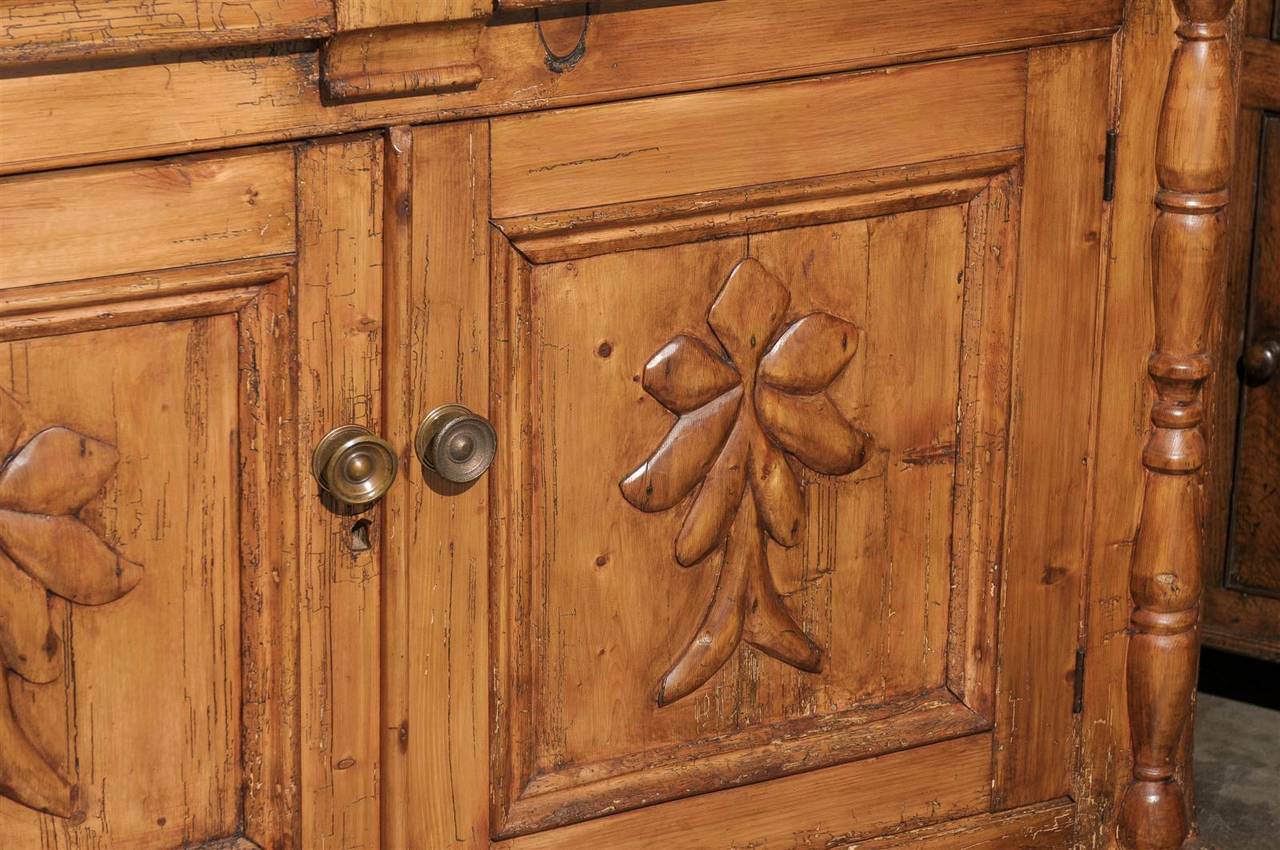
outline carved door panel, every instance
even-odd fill
[[[344,421],[376,427],[380,304],[380,143],[365,139],[23,177],[0,182],[0,228],[7,234],[0,272],[0,651],[0,845],[9,850],[61,847],[141,848],[234,847],[336,846],[331,806],[347,806],[347,823],[359,828],[361,811],[344,800],[370,797],[376,761],[376,700],[363,700],[362,674],[376,684],[377,605],[369,552],[351,551],[350,521],[323,508],[307,466],[314,438]],[[336,779],[334,750],[353,764]]]
[[[400,213],[388,254],[404,272],[415,361],[435,366],[405,390],[409,410],[458,401],[490,416],[500,438],[496,463],[479,485],[451,485],[415,466],[405,497],[407,574],[387,580],[388,613],[385,724],[399,739],[384,748],[384,837],[395,847],[682,848],[827,846],[957,819],[1009,846],[1068,846],[1076,727],[1074,708],[1090,475],[1109,64],[1107,43],[1086,43],[992,57],[395,132],[388,167],[391,202]]]

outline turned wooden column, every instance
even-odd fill
[[[1199,608],[1202,591],[1200,477],[1204,456],[1202,386],[1213,368],[1206,347],[1211,302],[1225,275],[1226,207],[1235,101],[1232,56],[1227,20],[1234,0],[1173,0],[1179,16],[1178,45],[1167,84],[1156,151],[1158,182],[1152,249],[1156,345],[1148,363],[1156,394],[1152,412],[1153,429],[1142,458],[1148,473],[1131,577],[1134,610],[1127,666],[1128,704],[1134,760],[1133,772],[1120,812],[1120,838],[1130,850],[1175,850],[1183,844],[1188,829],[1184,788],[1174,774],[1180,742],[1188,723],[1197,673]]]

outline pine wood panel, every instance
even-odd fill
[[[681,801],[493,844],[493,850],[565,850],[569,848],[608,846],[617,850],[647,850],[657,845],[672,850],[731,850],[745,846],[765,850],[792,850],[798,840],[821,846],[845,846],[863,837],[907,829],[924,820],[956,818],[985,808],[989,791],[989,738],[973,736],[926,748],[817,771],[779,781],[736,788],[713,795]],[[831,799],[846,801],[833,809]]]
[[[949,0],[862,0],[834,3],[829,0],[725,0],[684,5],[642,4],[615,13],[592,14],[590,49],[570,75],[550,71],[535,21],[520,19],[485,28],[476,58],[486,77],[476,89],[342,106],[324,106],[318,92],[319,58],[311,52],[133,65],[0,80],[0,101],[6,104],[6,132],[0,135],[0,172],[153,155],[347,131],[377,125],[447,119],[469,114],[488,114],[888,64],[897,61],[962,54],[1057,39],[1095,36],[1120,25],[1120,0],[1038,0],[1013,4],[991,0],[978,3]],[[56,116],[48,110],[49,103],[60,103]]]
[[[1017,147],[1022,141],[1026,71],[1024,54],[1009,54],[995,58],[931,64],[885,72],[687,95],[606,106],[585,113],[569,110],[516,116],[494,121],[494,215],[501,217],[606,204],[890,166]],[[921,111],[935,117],[926,127],[918,124]],[[646,129],[638,148],[636,128]]]
[[[489,489],[484,482],[454,486],[429,473],[416,458],[406,461],[402,527],[406,575],[398,589],[386,589],[387,600],[403,597],[395,632],[384,635],[404,657],[398,704],[407,732],[391,749],[403,762],[403,786],[384,785],[384,830],[396,823],[406,836],[400,846],[469,848],[487,846],[489,770],[489,534]],[[405,204],[398,208],[404,275],[402,358],[404,384],[400,396],[406,431],[437,405],[458,402],[483,415],[489,414],[488,241],[487,122],[472,122],[398,132],[392,140],[407,176]]]
[[[300,847],[375,850],[379,845],[380,683],[380,569],[384,528],[381,509],[376,506],[358,516],[322,501],[315,481],[308,479],[301,515],[301,714],[302,748],[299,799],[303,801]],[[296,449],[299,468],[309,471],[312,449],[330,429],[343,424],[364,425],[377,433],[382,420],[382,288],[383,164],[380,139],[356,137],[306,146],[299,156],[299,212],[302,223],[298,244],[299,416]],[[367,545],[357,543],[352,524],[367,521]]]
[[[75,296],[50,304],[19,289],[5,292],[0,329],[9,378],[3,391],[6,454],[15,449],[3,477],[5,526],[22,531],[4,544],[5,663],[7,678],[0,762],[0,831],[13,848],[46,847],[49,842],[147,848],[220,840],[249,831],[266,846],[290,835],[263,799],[292,784],[292,757],[278,747],[290,734],[293,609],[279,598],[292,587],[289,529],[297,494],[281,451],[293,438],[280,423],[289,421],[287,266],[251,263],[205,276],[198,270],[169,275],[160,291],[136,277],[101,278],[80,287],[114,310],[86,309]],[[16,659],[13,626],[39,622],[51,627],[38,670]],[[59,579],[60,565],[74,565],[75,584]]]
[[[953,506],[954,475],[974,462],[955,443],[959,377],[977,369],[961,362],[961,326],[974,335],[1008,303],[993,279],[985,303],[977,281],[966,291],[996,314],[966,314],[963,281],[970,255],[1010,250],[1000,242],[973,244],[969,219],[986,221],[986,195],[969,207],[952,206],[878,219],[596,257],[508,272],[500,285],[518,310],[514,326],[531,328],[528,341],[514,343],[511,394],[500,428],[521,437],[509,446],[502,492],[522,493],[511,510],[537,532],[508,531],[512,599],[531,601],[498,608],[518,676],[502,704],[518,698],[552,710],[511,709],[514,738],[504,754],[516,796],[505,829],[522,831],[609,802],[610,808],[716,788],[726,780],[774,776],[781,754],[810,741],[804,760],[814,765],[874,753],[893,739],[919,741],[987,722],[948,704],[947,654],[968,630],[949,616],[951,588],[989,587],[983,572],[996,558],[988,551],[972,565],[953,564],[948,550],[953,521],[982,533],[983,523]],[[805,545],[772,553],[764,566],[831,661],[818,678],[746,650],[694,698],[685,695],[715,673],[721,659],[687,686],[664,674],[713,594],[716,558],[685,574],[659,568],[680,533],[681,511],[656,524],[619,502],[606,502],[612,524],[583,530],[577,519],[619,493],[597,479],[621,481],[663,428],[664,413],[625,377],[672,333],[677,341],[703,336],[708,306],[743,256],[762,269],[777,268],[790,280],[791,316],[828,309],[867,329],[858,363],[826,395],[876,441],[874,460],[847,483],[806,475],[810,511]],[[558,464],[562,445],[610,463],[597,474]],[[999,357],[999,333],[991,331],[964,356]],[[903,385],[919,388],[919,407],[902,404]],[[933,317],[890,329],[893,316]],[[525,561],[552,566],[541,575],[529,575]],[[609,282],[641,279],[646,287],[620,287]],[[574,402],[592,398],[590,419]],[[977,397],[964,409],[1000,404]],[[584,322],[593,326],[586,346],[580,341]],[[754,638],[766,653],[788,653]],[[930,329],[928,345],[910,329]],[[969,612],[981,622],[985,605]],[[517,462],[537,473],[515,473]]]
[[[280,149],[227,156],[198,157],[5,179],[0,182],[0,228],[5,234],[5,262],[0,265],[0,288],[292,252],[294,240],[294,172],[292,151]]]
[[[333,9],[329,0],[246,0],[242,3],[219,0],[132,0],[12,0],[0,5],[0,66],[83,58],[87,54],[103,57],[158,51],[196,49],[241,44],[258,44],[327,35],[333,28]]]
[[[1102,210],[1103,160],[1108,114],[1109,44],[1092,42],[1031,51],[1028,103],[1026,164],[1020,245],[1020,314],[1014,359],[1017,364],[1010,452],[1011,462],[1002,604],[1007,609],[1033,609],[1040,615],[1018,623],[1027,632],[1001,629],[997,774],[995,796],[998,806],[1017,806],[1065,795],[1070,786],[1075,725],[1072,710],[1075,655],[1086,566],[1087,524],[1094,442],[1091,426],[1094,397]]]

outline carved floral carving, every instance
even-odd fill
[[[858,331],[851,323],[824,312],[812,312],[782,327],[790,299],[789,289],[755,259],[747,258],[735,267],[708,313],[708,324],[723,351],[716,351],[695,336],[677,335],[644,366],[643,387],[678,419],[652,455],[619,484],[626,500],[644,512],[667,511],[696,489],[674,544],[677,563],[690,568],[718,550],[724,553],[717,584],[700,626],[658,686],[657,702],[665,706],[695,691],[721,668],[742,640],[775,658],[807,672],[820,672],[823,652],[795,621],[778,592],[768,561],[768,539],[787,549],[801,541],[805,520],[804,497],[793,461],[826,475],[848,474],[864,464],[868,437],[842,415],[826,392],[850,362],[857,348]]]
[[[49,593],[75,604],[102,605],[127,594],[142,578],[143,568],[114,551],[78,515],[115,472],[118,456],[112,446],[61,426],[45,427],[17,448],[24,429],[22,411],[12,398],[0,390],[0,451],[6,460],[0,468],[0,662],[4,667],[0,680],[0,794],[39,811],[69,818],[75,811],[77,788],[23,727],[11,699],[11,687],[19,679],[36,684],[49,683],[61,677],[63,664],[61,640],[50,618]]]

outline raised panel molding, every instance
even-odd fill
[[[8,289],[0,293],[0,348],[9,366],[8,388],[0,392],[0,570],[0,799],[0,833],[15,849],[55,843],[133,846],[142,834],[154,842],[233,850],[279,845],[292,831],[284,798],[296,799],[292,712],[296,647],[296,583],[283,550],[294,545],[288,512],[298,510],[296,480],[280,451],[293,443],[289,368],[295,355],[291,258],[272,257]],[[172,708],[185,694],[211,708],[184,718]],[[128,528],[125,548],[147,564],[147,571],[107,541]],[[87,374],[106,374],[101,398],[86,396]],[[200,425],[166,443],[152,429],[181,429],[185,420]],[[174,670],[152,667],[159,652],[172,652]],[[140,693],[154,704],[120,714]],[[183,345],[188,359],[148,344]],[[165,764],[162,778],[136,766]],[[189,503],[203,519],[192,520],[180,507]],[[218,696],[189,692],[212,684]],[[81,606],[106,606],[100,615],[81,611]],[[66,389],[51,377],[67,369]],[[102,537],[86,505],[108,530]],[[109,353],[90,363],[96,347]],[[132,391],[147,382],[150,396]]]
[[[995,695],[995,628],[1010,398],[1012,336],[1021,171],[1020,151],[1003,151],[925,164],[493,221],[492,419],[504,442],[492,473],[493,515],[505,518],[491,533],[496,678],[491,831],[497,838],[511,838],[709,791],[771,779],[991,730]],[[559,475],[546,432],[565,411],[558,372],[616,360],[637,355],[634,388],[675,416],[668,431],[617,437],[623,469],[598,486],[672,529],[673,538],[630,555],[644,571],[710,575],[684,621],[655,620],[651,631],[676,639],[670,657],[633,660],[611,674],[647,689],[649,710],[675,718],[712,709],[722,680],[731,691],[745,664],[777,688],[784,670],[825,678],[830,624],[812,632],[812,609],[800,616],[792,590],[780,592],[776,566],[791,555],[842,479],[882,476],[887,453],[868,434],[898,446],[900,470],[948,469],[947,493],[948,591],[932,605],[944,623],[926,662],[908,660],[931,687],[809,710],[783,720],[770,718],[706,738],[676,719],[671,743],[558,764],[543,752],[563,667],[547,671],[545,618],[583,615],[547,612],[549,549],[557,534],[547,491]],[[895,352],[910,318],[880,313],[873,327],[817,295],[803,254],[792,259],[791,234],[874,220],[887,247],[909,218],[939,216],[959,258],[946,281],[962,284],[948,313],[956,349],[935,367],[956,418],[943,438],[885,433],[829,402],[827,388],[858,367],[869,340]],[[690,280],[680,305],[705,297],[698,326],[675,317],[668,333],[638,353],[621,303],[591,293],[627,282],[588,263],[645,263],[644,251],[686,251],[714,243],[704,272],[715,279]],[[591,316],[605,316],[586,362],[565,347],[563,315],[552,338],[542,300],[553,295]],[[911,267],[924,242],[891,249],[883,262]],[[858,604],[848,584],[834,603],[844,624]],[[736,649],[743,642],[784,663],[766,668]],[[628,522],[621,538],[633,547],[654,535]],[[614,392],[590,380],[577,404]],[[661,327],[663,310],[656,306],[635,328]],[[583,582],[607,581],[613,557],[594,558],[602,573]],[[796,298],[792,262],[807,291]],[[794,428],[800,414],[823,427]],[[599,463],[598,448],[574,447]],[[574,682],[596,675],[576,667]],[[639,664],[664,663],[650,676]],[[580,470],[569,487],[587,486]],[[846,635],[840,663],[850,664]],[[629,629],[645,616],[627,613]]]
[[[699,627],[657,688],[657,702],[663,706],[691,694],[721,668],[743,639],[774,658],[811,673],[822,669],[822,651],[786,609],[767,561],[768,539],[788,549],[800,542],[805,522],[804,494],[789,457],[822,474],[844,476],[865,463],[867,436],[846,420],[826,394],[827,387],[847,366],[857,350],[859,331],[850,323],[824,312],[812,312],[783,327],[782,318],[792,298],[785,284],[751,257],[735,265],[708,315],[708,323],[724,351],[716,352],[694,336],[677,336],[652,357],[643,370],[643,388],[679,419],[651,457],[620,483],[623,495],[634,507],[647,512],[668,511],[698,487],[675,543],[675,559],[684,567],[696,566],[715,550],[724,552],[714,594]]]

